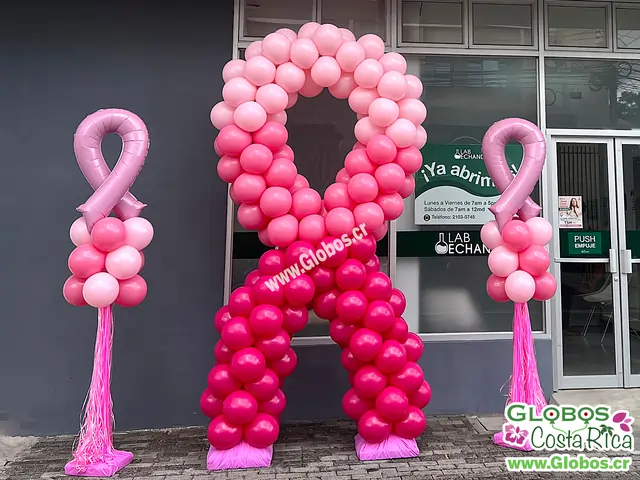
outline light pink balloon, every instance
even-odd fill
[[[297,66],[291,62],[287,62],[278,66],[276,70],[275,82],[289,94],[295,93],[297,99],[297,92],[303,87],[305,80],[304,70]]]
[[[323,91],[323,87],[319,85],[314,82],[311,76],[310,71],[306,70],[305,73],[305,83],[302,88],[299,92],[299,94],[305,97],[310,98],[314,97],[318,95]]]
[[[345,168],[342,168],[336,175],[335,179],[337,183],[347,184],[351,178],[350,174],[349,174]]]
[[[275,114],[267,116],[267,121],[274,121],[283,125],[286,125],[287,120],[288,116],[286,112],[286,111],[283,110]]]
[[[321,241],[321,240],[327,236],[324,219],[321,215],[315,214],[303,218],[299,224],[299,236],[300,240],[308,242],[314,245]]]
[[[349,197],[358,203],[372,202],[377,197],[379,190],[377,182],[374,176],[364,173],[360,173],[353,176],[347,184]]]
[[[102,308],[113,304],[119,293],[119,285],[118,280],[108,273],[104,272],[100,272],[93,275],[86,280],[84,284],[82,293],[85,300],[88,304],[96,308]]]
[[[388,163],[378,167],[375,172],[375,176],[380,192],[385,193],[395,193],[402,188],[406,176],[404,170],[400,166],[395,163]]]
[[[388,224],[386,221],[381,227],[375,230],[371,233],[371,235],[374,239],[374,240],[378,241],[385,237],[388,232]],[[375,271],[379,271],[379,261],[375,255],[374,256],[373,258],[377,260],[378,264],[378,270]],[[367,263],[368,267],[369,263]]]
[[[267,114],[273,115],[282,111],[287,107],[288,101],[288,94],[283,88],[276,84],[269,84],[261,86],[257,91],[255,98],[257,103],[258,103],[263,107]]]
[[[378,60],[383,56],[385,47],[384,42],[381,38],[376,35],[372,34],[366,34],[358,39],[358,43],[363,47],[365,51],[365,55],[367,59],[373,59]]]
[[[491,250],[493,250],[497,247],[503,244],[502,237],[497,224],[494,219],[483,225],[480,233],[482,242],[485,246]]]
[[[243,171],[238,158],[226,155],[219,160],[217,167],[217,172],[220,178],[224,181],[228,183],[233,183]]]
[[[368,110],[368,114],[372,122],[379,127],[386,127],[392,124],[399,117],[399,108],[396,102],[387,98],[377,98],[371,102]]]
[[[298,32],[298,38],[312,38],[315,33],[315,32],[320,26],[320,24],[315,22],[307,22],[306,24],[302,25]]]
[[[297,34],[293,30],[286,28],[282,28],[277,30],[276,29],[276,33],[279,33],[286,36],[291,42],[295,41],[297,38]]]
[[[262,174],[269,168],[273,160],[273,154],[270,149],[263,145],[254,143],[243,150],[240,156],[240,164],[243,170],[252,174]]]
[[[405,59],[401,54],[394,52],[390,52],[384,54],[379,60],[385,72],[394,71],[398,72],[404,75],[407,69],[407,63]]]
[[[296,91],[295,93],[289,93],[288,96],[288,103],[286,108],[288,109],[295,105],[297,102],[299,95]]]
[[[356,39],[355,35],[349,30],[345,28],[341,28],[339,29],[342,35],[343,41],[346,42],[355,41]]]
[[[286,247],[292,244],[297,239],[298,233],[298,220],[293,216],[288,214],[277,218],[272,219],[267,228],[268,236],[269,240],[276,246],[281,247]]]
[[[329,91],[335,98],[342,99],[347,99],[352,92],[357,86],[354,78],[352,73],[343,72],[337,82],[329,87]]]
[[[290,57],[290,52],[292,41],[287,36],[277,32],[267,35],[262,41],[262,55],[264,56],[276,65],[279,65],[289,61]]]
[[[315,44],[310,38],[303,38],[299,37],[296,41],[293,42],[290,51],[291,60],[295,65],[304,70],[310,69],[319,57],[319,53]]]
[[[385,220],[382,208],[376,202],[366,202],[356,206],[353,213],[356,225],[365,224],[367,231],[375,231],[379,229],[383,226]]]
[[[402,215],[404,207],[404,202],[402,196],[398,193],[390,193],[386,194],[379,194],[375,202],[381,207],[386,221],[394,220],[398,218]]]
[[[256,56],[246,61],[245,68],[245,78],[258,87],[273,82],[275,78],[276,71],[276,67],[270,60],[263,56]]]
[[[316,29],[313,36],[313,40],[317,47],[320,55],[334,56],[343,42],[342,34],[337,26],[330,24],[324,24]]]
[[[310,215],[316,214],[320,211],[322,202],[320,195],[316,190],[309,188],[301,188],[294,193],[292,199],[292,207],[290,213],[300,220]]]
[[[276,246],[270,241],[268,234],[268,229],[266,228],[258,232],[258,236],[261,242],[268,247],[272,247]]]
[[[254,203],[258,201],[266,188],[265,180],[262,175],[258,175],[246,173],[242,173],[233,183],[233,190],[235,198],[242,203]]]
[[[418,125],[416,128],[416,135],[415,140],[413,144],[416,148],[421,149],[427,142],[427,133],[426,131],[422,125]]]
[[[309,188],[309,183],[305,177],[299,174],[297,174],[292,185],[289,189],[289,190],[292,195],[294,194],[301,189],[305,188]]]
[[[413,192],[415,188],[415,180],[413,176],[414,175],[407,175],[404,182],[402,187],[398,192],[402,197],[403,198],[407,198],[412,195]]]
[[[270,187],[265,190],[260,198],[260,208],[265,215],[272,218],[280,217],[288,213],[292,205],[292,196],[290,192],[283,187]]]
[[[245,53],[245,60],[247,61],[252,58],[263,55],[262,54],[262,41],[254,41],[246,48]]]
[[[360,44],[354,41],[348,41],[341,45],[336,54],[336,59],[343,71],[348,72],[354,72],[357,67],[365,58],[365,50]]]
[[[367,154],[366,150],[362,149],[352,150],[345,158],[344,164],[347,171],[350,175],[354,175],[358,173],[367,173],[372,175],[375,173],[377,166],[373,163],[371,161]]]
[[[395,101],[399,101],[405,97],[407,89],[407,84],[404,75],[395,71],[385,72],[379,81],[377,89],[381,97],[388,98]]]
[[[536,289],[536,285],[535,281],[531,275],[521,270],[517,270],[512,273],[506,278],[505,285],[505,291],[508,297],[515,303],[525,303],[532,299]]]
[[[258,204],[241,204],[238,209],[237,214],[237,219],[241,226],[248,230],[259,230],[263,229],[267,226],[269,219],[262,211]]]
[[[154,235],[154,230],[152,224],[147,219],[140,217],[134,217],[123,221],[126,233],[126,243],[138,250],[142,250],[148,246],[152,240]]]
[[[212,124],[216,129],[221,130],[225,127],[234,123],[233,116],[235,109],[223,101],[218,103],[212,108],[211,112],[210,117]]]
[[[425,105],[420,100],[416,99],[404,99],[398,102],[399,112],[399,116],[407,119],[411,121],[417,125],[421,125],[425,120],[427,115],[427,111]]]
[[[518,269],[519,263],[518,254],[509,249],[503,245],[500,245],[490,252],[488,259],[488,266],[492,273],[499,277],[507,277]]]
[[[416,139],[416,126],[410,121],[399,117],[394,123],[387,127],[384,133],[393,140],[397,147],[401,148],[413,145]]]
[[[532,244],[536,245],[545,246],[549,244],[553,235],[553,230],[550,223],[546,219],[539,217],[534,217],[526,221],[528,229],[529,227],[530,236]]]
[[[234,78],[225,84],[222,90],[222,96],[227,105],[231,107],[236,107],[245,102],[254,101],[257,89],[255,85],[254,85],[245,78],[241,77]]]
[[[75,246],[78,246],[92,243],[91,236],[87,228],[86,223],[82,216],[74,221],[70,228],[69,234],[72,242]]]
[[[343,234],[352,232],[356,224],[354,218],[354,214],[349,209],[342,207],[338,207],[327,212],[325,219],[325,224],[327,232],[331,235],[340,238]]]
[[[225,83],[231,80],[232,78],[243,77],[244,75],[245,60],[240,59],[236,59],[230,61],[226,63],[223,69],[222,76]]]
[[[346,183],[334,183],[325,189],[324,200],[324,205],[327,211],[327,212],[333,209],[342,207],[351,210],[355,207],[355,203],[351,199],[348,194],[348,189]]]
[[[348,102],[351,109],[356,113],[366,115],[368,114],[368,110],[372,102],[379,97],[376,89],[367,89],[357,86],[351,93],[348,98]]]
[[[342,71],[334,57],[326,56],[321,56],[315,63],[311,69],[311,77],[315,83],[323,87],[328,87],[333,85],[339,81]]]
[[[107,254],[105,264],[106,271],[115,278],[119,280],[125,280],[133,277],[139,272],[142,266],[142,258],[138,250],[132,246],[128,245],[125,245]]]
[[[378,61],[371,58],[368,58],[361,62],[355,70],[354,75],[355,80],[358,85],[364,88],[376,88],[384,73],[382,66]]]
[[[406,98],[411,98],[418,99],[421,97],[423,90],[423,85],[421,80],[417,76],[413,75],[405,75],[405,79],[407,83],[407,89]]]
[[[234,113],[234,121],[238,127],[248,132],[254,132],[260,129],[267,121],[267,115],[263,107],[256,102],[250,101],[252,102],[245,102],[237,107]]]
[[[373,136],[382,134],[385,132],[384,128],[374,125],[371,121],[369,117],[364,117],[357,122],[354,128],[354,133],[357,140],[362,144],[366,145]]]

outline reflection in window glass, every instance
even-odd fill
[[[533,45],[532,5],[507,5],[478,3],[473,5],[473,44],[478,45],[506,45],[529,46]]]
[[[385,0],[322,0],[322,23],[330,23],[350,30],[355,34],[357,38],[365,34],[375,34],[379,36],[383,39],[386,39],[386,9]]]
[[[602,48],[608,47],[608,20],[606,7],[567,6],[549,5],[548,10],[548,46],[553,47],[579,47]]]
[[[405,0],[402,3],[402,42],[414,43],[455,44],[463,44],[463,3],[445,3]]]
[[[415,200],[413,196],[406,199],[404,213],[397,223],[397,247],[396,286],[402,290],[407,298],[407,308],[404,316],[412,330],[422,333],[490,332],[508,332],[512,331],[513,309],[511,303],[499,304],[489,299],[485,289],[486,280],[490,275],[486,255],[470,256],[449,256],[439,254],[433,241],[439,241],[439,234],[467,233],[471,236],[478,235],[481,225],[459,223],[452,225],[415,225]],[[506,117],[519,117],[537,123],[536,60],[531,58],[453,57],[407,55],[408,73],[420,76],[424,86],[423,100],[430,111],[424,126],[429,134],[429,145],[457,145],[478,148],[486,131],[495,122]],[[542,330],[542,303],[532,301],[529,305],[533,330]],[[455,200],[465,192],[460,189],[447,190],[446,197]],[[539,201],[538,188],[531,197]],[[426,237],[432,238],[431,242],[423,241]]]
[[[640,129],[640,61],[634,60],[615,61],[566,59],[545,59],[547,127],[553,128]]]
[[[616,8],[616,29],[617,47],[624,49],[640,49],[640,9],[622,8]]]
[[[305,23],[311,21],[313,8],[313,0],[244,0],[244,16],[245,20],[244,31],[244,36],[253,37],[263,37],[281,28],[289,28],[296,31]]]

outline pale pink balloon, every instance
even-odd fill
[[[287,125],[286,124],[288,117],[287,113],[283,110],[275,114],[267,116],[267,121],[274,121],[283,125]]]
[[[417,99],[404,99],[398,102],[399,112],[399,116],[407,119],[411,121],[417,125],[421,125],[425,121],[427,114],[427,110],[423,102]]]
[[[310,38],[303,38],[299,37],[296,41],[293,42],[290,51],[290,56],[292,63],[304,70],[310,69],[319,57],[319,53],[315,44]]]
[[[398,192],[403,198],[407,198],[412,195],[415,188],[415,180],[413,175],[406,175],[402,188]]]
[[[405,79],[407,84],[407,92],[405,98],[411,98],[418,99],[421,97],[423,90],[423,85],[421,80],[417,76],[413,75],[405,75]]]
[[[357,140],[362,144],[366,145],[371,138],[376,135],[384,134],[385,131],[383,127],[380,127],[372,123],[369,117],[364,117],[357,122],[354,128],[354,133]]]
[[[297,168],[293,162],[285,158],[275,158],[271,165],[264,175],[264,180],[266,181],[266,185],[271,186],[280,186],[285,188],[289,188],[293,185],[297,175]]]
[[[217,167],[217,172],[220,178],[224,181],[228,183],[233,183],[243,171],[242,167],[238,158],[226,155],[219,160]]]
[[[335,58],[328,56],[322,56],[314,64],[310,72],[312,80],[317,84],[323,87],[328,87],[337,83],[341,75],[341,69]]]
[[[256,56],[246,61],[245,68],[245,78],[258,87],[273,82],[275,78],[276,71],[276,67],[270,60],[263,56]]]
[[[385,72],[379,81],[377,89],[381,97],[388,98],[395,101],[399,101],[405,97],[407,89],[407,84],[404,75],[395,71]]]
[[[248,230],[260,230],[265,228],[269,220],[267,216],[262,211],[258,204],[241,204],[238,209],[237,214],[237,219],[241,226]]]
[[[416,148],[421,149],[427,142],[427,133],[426,131],[422,125],[418,125],[416,128],[416,135],[415,140],[413,144]]]
[[[388,163],[378,167],[375,172],[375,176],[380,192],[385,193],[395,193],[402,188],[406,176],[404,170],[400,166],[395,163]]]
[[[326,188],[324,195],[324,205],[327,211],[341,207],[351,210],[356,206],[353,200],[349,197],[347,185],[344,183],[335,183]]]
[[[551,224],[546,219],[539,217],[534,217],[526,221],[528,229],[529,227],[530,236],[532,244],[536,245],[545,246],[549,244],[553,235],[553,230]]]
[[[267,217],[274,218],[282,216],[288,213],[292,205],[292,196],[290,192],[283,187],[270,187],[265,190],[260,198],[260,207],[262,211]]]
[[[296,91],[295,93],[289,93],[288,96],[288,103],[286,108],[288,109],[295,105],[297,102],[299,95]]]
[[[344,42],[349,42],[357,40],[353,32],[346,28],[339,28],[340,31]]]
[[[387,235],[388,231],[388,224],[386,221],[381,227],[371,232],[371,236],[375,239],[374,240],[378,241],[382,239]],[[374,270],[379,272],[379,261],[375,255],[374,256],[373,258],[377,260],[378,266],[378,270]],[[367,268],[370,268],[368,267],[369,263],[367,263]]]
[[[292,244],[298,238],[298,220],[292,215],[287,214],[277,218],[272,219],[267,228],[269,240],[276,246],[281,247],[286,247]]]
[[[88,304],[96,308],[102,308],[113,304],[119,293],[119,285],[118,280],[108,273],[104,272],[100,272],[93,275],[86,280],[83,287],[82,293],[85,300]]]
[[[354,72],[357,67],[365,58],[365,50],[360,44],[354,41],[347,41],[341,45],[336,54],[336,59],[340,66],[344,72]]]
[[[262,41],[254,41],[246,48],[245,53],[245,60],[248,60],[255,57],[263,55],[262,54]]]
[[[396,102],[387,98],[377,98],[371,102],[368,110],[368,114],[372,122],[379,127],[386,127],[392,124],[398,118],[400,110]]]
[[[367,89],[357,86],[351,93],[348,98],[348,102],[351,109],[356,113],[366,115],[368,114],[368,110],[372,102],[379,97],[376,89]]]
[[[402,215],[404,207],[404,202],[402,196],[398,193],[390,193],[386,194],[379,194],[375,202],[380,206],[384,214],[385,220],[388,221],[394,220],[398,218]]]
[[[518,269],[519,263],[518,254],[503,245],[499,245],[489,254],[488,261],[488,266],[492,273],[499,277],[507,277]]]
[[[258,234],[259,239],[262,243],[268,247],[274,247],[275,245],[270,241],[267,228],[264,229],[259,231]]]
[[[302,25],[298,32],[298,38],[312,38],[316,31],[320,26],[320,24],[316,22],[307,22],[306,24]]]
[[[254,132],[260,129],[267,121],[267,115],[263,107],[256,102],[250,101],[252,102],[245,102],[237,107],[234,113],[234,121],[238,127],[248,132]]]
[[[354,214],[349,209],[342,207],[331,209],[326,215],[325,222],[326,229],[329,234],[338,238],[344,234],[352,232],[356,224],[354,218]]]
[[[384,73],[382,66],[378,61],[371,58],[368,58],[361,62],[355,70],[354,73],[354,79],[358,85],[364,88],[376,88]]]
[[[367,154],[366,150],[362,149],[352,150],[345,158],[344,164],[347,171],[350,175],[354,175],[358,173],[367,173],[372,175],[375,173],[377,166],[373,163],[371,161]]]
[[[288,101],[288,94],[282,87],[276,84],[269,84],[261,86],[257,91],[255,98],[257,103],[258,103],[263,107],[267,114],[273,115],[282,111],[287,107]]]
[[[338,81],[333,85],[329,87],[329,91],[335,98],[342,99],[347,99],[356,87],[355,80],[352,73],[343,72],[340,77]]]
[[[363,47],[365,51],[365,55],[367,59],[373,59],[378,60],[383,56],[385,48],[384,42],[381,38],[376,35],[372,34],[366,34],[358,39],[358,43]]]
[[[254,203],[258,201],[266,188],[265,180],[262,175],[258,175],[246,173],[242,173],[233,183],[233,190],[235,198],[242,203]]]
[[[488,248],[492,250],[499,246],[503,244],[502,237],[497,224],[495,220],[491,220],[484,225],[483,226],[480,233],[482,243]]]
[[[384,133],[393,140],[397,147],[401,148],[413,145],[416,139],[416,126],[410,121],[399,117],[394,123],[387,127]]]
[[[292,41],[287,36],[277,32],[267,35],[262,41],[262,55],[264,56],[276,65],[279,65],[289,61],[290,57],[290,52]]]
[[[298,191],[303,188],[308,188],[310,187],[309,183],[305,177],[299,174],[297,174],[292,185],[289,189],[289,190],[292,195],[296,193]]]
[[[256,143],[254,143],[243,150],[239,159],[242,169],[247,172],[253,174],[262,174],[269,168],[273,160],[273,154],[269,148],[263,145]]]
[[[320,55],[334,56],[343,42],[343,36],[339,29],[335,25],[329,24],[323,24],[314,31],[313,40],[317,47]]]
[[[125,227],[127,244],[138,250],[142,250],[148,246],[152,240],[154,235],[154,230],[152,224],[147,219],[140,217],[134,217],[128,219],[123,222]]]
[[[107,254],[105,264],[106,271],[115,278],[119,280],[125,280],[133,277],[139,272],[142,266],[142,258],[138,250],[132,246],[128,245],[125,245]]]
[[[322,200],[319,193],[315,190],[307,187],[308,188],[301,188],[294,193],[292,199],[292,207],[290,213],[300,220],[310,215],[316,214],[321,210]]]
[[[536,289],[536,283],[532,276],[526,272],[521,270],[516,270],[507,277],[505,283],[505,291],[508,297],[515,303],[525,303],[532,299]]]
[[[305,70],[305,83],[302,88],[299,92],[299,94],[305,97],[310,98],[314,97],[318,95],[323,91],[323,87],[315,83],[312,78],[309,70]]]
[[[287,62],[278,66],[276,70],[275,82],[289,94],[293,93],[297,95],[297,92],[303,87],[305,80],[305,73],[302,69],[291,62]]]
[[[314,245],[321,241],[321,240],[327,236],[324,219],[321,215],[315,214],[303,218],[299,224],[299,236],[300,240],[308,242]]]
[[[342,168],[336,175],[335,180],[337,183],[346,184],[348,183],[351,178],[351,177],[345,168]]]
[[[218,103],[212,108],[210,116],[211,122],[216,129],[221,130],[225,127],[234,123],[233,116],[235,109],[223,101]]]
[[[384,54],[379,60],[385,72],[394,71],[398,72],[404,75],[407,69],[407,63],[405,59],[401,54],[394,52],[390,52]]]
[[[356,206],[353,213],[356,225],[365,224],[367,231],[375,231],[381,228],[385,222],[384,213],[381,207],[376,202],[366,202]]]
[[[255,99],[257,89],[255,85],[254,85],[245,78],[241,77],[230,79],[224,86],[222,90],[222,96],[227,105],[231,107],[236,107],[243,103],[251,101]]]
[[[69,234],[72,242],[75,246],[78,246],[92,243],[91,235],[88,230],[84,218],[80,217],[74,221],[70,228]]]
[[[374,176],[364,173],[360,173],[353,176],[349,181],[347,185],[350,198],[359,203],[371,202],[377,197],[379,190],[377,182]]]
[[[232,78],[243,77],[244,75],[245,60],[240,59],[236,59],[230,61],[226,63],[223,69],[222,76],[225,83],[231,80]]]
[[[286,28],[282,28],[275,31],[278,33],[284,35],[292,42],[296,40],[297,38],[297,33],[290,29]]]

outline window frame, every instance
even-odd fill
[[[612,42],[613,51],[623,53],[635,53],[640,52],[640,46],[633,48],[626,48],[618,46],[618,36],[617,13],[618,10],[640,10],[640,3],[624,3],[614,2],[612,6],[612,12],[611,16],[613,37]],[[640,30],[640,24],[637,29]]]
[[[469,3],[468,13],[469,17],[468,21],[469,29],[469,49],[486,48],[497,48],[509,50],[531,50],[536,51],[539,49],[538,36],[539,27],[538,20],[538,0],[470,0]],[[490,44],[476,44],[474,40],[474,7],[477,5],[508,6],[529,6],[531,10],[531,23],[532,45],[516,45]]]
[[[544,2],[544,46],[545,50],[552,52],[568,51],[591,52],[613,52],[613,44],[614,38],[612,18],[612,2],[563,0],[548,0]],[[596,8],[605,8],[605,37],[607,40],[607,46],[603,47],[558,46],[551,46],[549,43],[550,32],[549,31],[549,7]]]
[[[260,41],[265,37],[259,37],[244,35],[247,20],[246,13],[246,4],[248,0],[239,0],[239,18],[238,39],[239,43],[248,45],[255,41]],[[311,11],[311,17],[309,21],[318,22],[319,18],[318,14],[319,8],[319,0],[312,0]],[[297,31],[297,28],[292,30]],[[280,28],[286,28],[285,26]]]
[[[408,1],[405,3],[430,3],[447,4],[452,3],[461,5],[461,15],[462,43],[438,43],[416,42],[405,42],[402,35],[403,29],[403,8],[404,0],[398,0],[397,5],[397,43],[399,47],[406,47],[423,49],[428,48],[468,49],[470,41],[469,34],[469,0],[424,0],[423,2],[415,1]]]

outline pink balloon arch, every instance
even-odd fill
[[[418,335],[409,332],[403,317],[405,298],[381,270],[375,243],[386,235],[388,222],[398,218],[415,185],[413,176],[423,163],[420,149],[428,138],[422,125],[428,112],[420,99],[423,86],[417,77],[406,74],[407,63],[400,53],[384,53],[384,41],[372,34],[357,39],[349,30],[310,22],[296,32],[283,28],[246,48],[245,60],[232,60],[223,68],[223,101],[212,107],[211,122],[220,131],[213,145],[220,158],[217,169],[220,178],[231,184],[230,197],[238,206],[238,222],[246,229],[257,231],[261,242],[272,248],[261,256],[258,267],[215,315],[215,326],[222,336],[215,348],[216,363],[208,375],[208,386],[201,396],[201,410],[211,418],[207,436],[211,445],[207,462],[209,470],[269,466],[286,400],[281,387],[298,362],[290,343],[294,334],[305,327],[310,309],[329,322],[331,338],[342,348],[342,361],[353,387],[345,393],[342,403],[345,413],[357,422],[356,451],[362,460],[418,456],[416,439],[425,430],[426,420],[422,409],[430,402],[431,390],[418,363],[424,347]],[[335,98],[346,100],[357,116],[354,132],[357,141],[332,185],[327,188],[323,198],[297,170],[292,149],[287,144],[286,111],[302,97],[316,97],[326,87]]]

